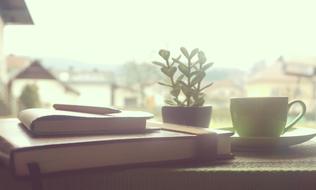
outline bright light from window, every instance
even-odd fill
[[[35,23],[35,26],[7,26],[5,30],[5,50],[7,54],[12,53],[25,55],[59,57],[70,58],[90,63],[115,64],[120,64],[130,60],[135,60],[141,62],[157,59],[157,51],[161,48],[176,50],[181,46],[185,46],[190,49],[198,47],[205,51],[208,57],[215,62],[215,67],[232,67],[247,68],[256,61],[263,59],[275,59],[281,55],[288,56],[314,56],[316,52],[316,27],[315,23],[316,13],[314,9],[316,3],[312,1],[304,1],[300,0],[294,1],[280,0],[258,1],[252,0],[230,1],[216,0],[212,1],[202,0],[181,1],[177,0],[162,0],[158,1],[150,0],[135,0],[131,1],[125,0],[108,1],[98,0],[85,1],[69,0],[28,0],[27,4]]]

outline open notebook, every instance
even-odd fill
[[[47,135],[63,135],[88,134],[92,134],[105,133],[109,134],[122,133],[140,133],[146,131],[146,120],[154,116],[150,113],[137,111],[122,111],[117,113],[103,114],[84,113],[80,112],[57,110],[51,109],[37,108],[33,108],[24,110],[19,113],[18,118],[26,129],[30,131],[34,135],[40,136]]]

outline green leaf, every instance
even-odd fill
[[[188,105],[192,107],[193,105],[194,107],[195,102],[192,98],[188,98],[190,99],[190,104]]]
[[[184,77],[184,75],[182,74],[176,79],[176,83],[179,83]]]
[[[185,95],[186,96],[190,97],[194,94],[191,89],[187,86],[186,85],[182,85],[181,88],[182,91]]]
[[[193,97],[194,101],[196,101],[200,98],[199,97],[198,93],[194,93],[192,97]]]
[[[188,95],[189,91],[189,89],[186,85],[182,85],[181,88],[182,92],[186,95]]]
[[[212,66],[213,66],[214,63],[208,63],[202,67],[202,70],[205,71]]]
[[[162,62],[153,61],[152,63],[159,66],[164,67],[165,67],[165,64],[161,63]]]
[[[196,76],[195,79],[194,77],[190,84],[192,86],[190,87],[194,86],[200,82],[198,80]]]
[[[166,75],[170,77],[169,69],[167,67],[163,67],[162,69],[161,67],[161,71]]]
[[[200,91],[201,91],[213,85],[213,82],[209,84],[200,89]]]
[[[180,55],[176,58],[172,58],[173,62],[171,65],[172,67],[174,64],[175,63],[183,63],[180,61],[181,55]]]
[[[179,64],[178,67],[181,72],[186,76],[189,76],[190,72],[189,74],[189,70],[188,67],[183,64]]]
[[[176,97],[179,95],[181,90],[180,87],[179,87],[172,89],[170,93],[172,93],[170,94]]]
[[[171,85],[160,82],[157,83],[163,86],[172,87]]]
[[[185,47],[181,47],[180,49],[184,56],[188,58],[190,58],[190,56],[186,48]]]
[[[176,67],[170,67],[168,71],[171,77],[172,76],[175,74],[175,73],[177,69]]]
[[[191,84],[193,86],[198,83],[200,83],[205,76],[205,72],[200,72],[192,79]]]
[[[199,51],[199,50],[200,49],[196,48],[195,49],[191,51],[189,58],[190,57],[191,60]]]
[[[204,102],[205,102],[203,98],[199,98],[201,99],[196,100],[193,105],[194,106],[203,106]]]
[[[162,70],[161,71],[166,75],[170,77],[174,77],[173,76],[175,73],[177,69],[176,67],[172,67],[168,68],[169,67],[164,67],[160,69]]]
[[[177,104],[173,101],[168,99],[164,101],[166,102],[165,103],[169,105],[175,105]]]
[[[181,85],[182,86],[190,87],[183,81],[179,81],[179,82]]]
[[[191,77],[199,73],[201,71],[194,71],[190,73],[190,77]]]
[[[193,61],[191,65],[194,69],[194,66],[199,63],[199,60],[198,60],[194,62]],[[197,67],[195,67],[196,71],[197,69]]]
[[[162,58],[166,60],[166,61],[169,60],[170,54],[170,52],[168,50],[162,49],[159,51],[159,54]]]
[[[206,59],[205,55],[203,51],[200,51],[198,54],[198,58],[200,63],[203,64],[206,62]]]
[[[179,106],[184,106],[184,103],[180,101],[176,98],[174,98],[174,100],[177,104]]]
[[[197,93],[199,92],[195,93],[192,97],[194,101],[193,106],[202,106],[204,103],[204,93]]]

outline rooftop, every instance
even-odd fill
[[[6,24],[33,24],[33,21],[28,9],[26,5],[24,0],[1,0],[0,3],[0,12],[1,16]]]

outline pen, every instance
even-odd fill
[[[66,111],[79,112],[84,113],[99,114],[103,115],[115,113],[119,113],[122,111],[117,109],[109,107],[105,107],[87,106],[80,105],[62,104],[54,104],[53,107],[54,109],[59,110]]]

